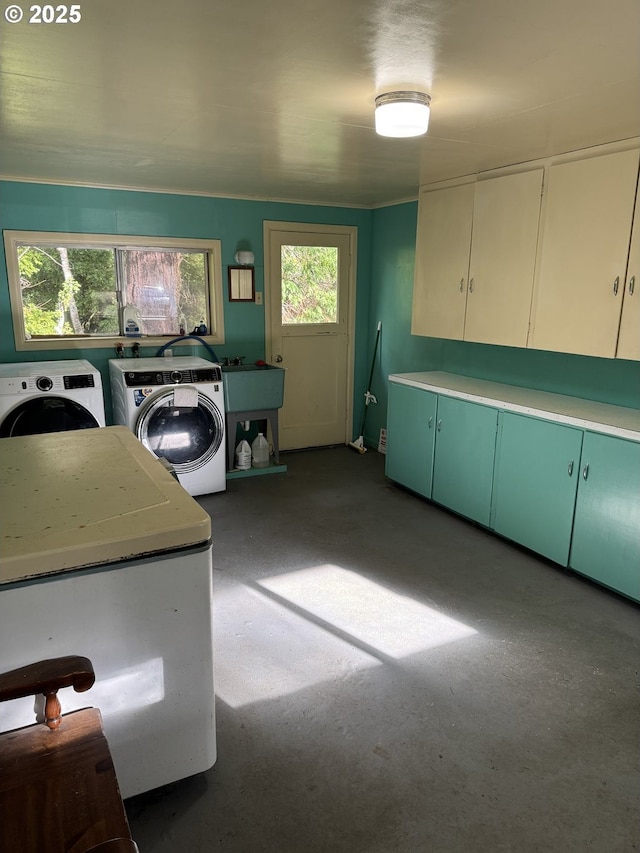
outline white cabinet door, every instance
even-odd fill
[[[490,179],[476,183],[473,213],[473,227],[464,340],[509,346],[526,347],[528,333],[536,254],[543,174],[543,168]]]
[[[622,311],[620,331],[616,356],[621,359],[640,360],[640,186],[636,198],[634,225],[632,231],[629,259]]]
[[[540,264],[534,297],[533,326],[529,346],[539,349],[608,357],[615,357],[637,179],[639,154],[637,150],[629,150],[576,161],[556,164],[550,167],[545,209]]]
[[[473,208],[474,184],[470,183],[453,187],[421,192],[419,205],[411,334],[461,340],[463,336],[464,326],[467,282]]]

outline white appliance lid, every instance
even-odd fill
[[[0,525],[0,584],[129,559],[158,556],[164,552],[209,542],[211,531],[210,517],[125,426],[0,439],[0,504],[3,509]]]
[[[167,371],[183,369],[209,368],[218,363],[195,356],[174,356],[170,357],[149,357],[133,358],[111,359],[110,362],[114,367],[123,371],[133,371],[138,370],[143,371],[150,370]]]
[[[14,378],[38,376],[45,375],[49,376],[86,374],[87,373],[99,374],[98,370],[89,361],[82,359],[34,362],[8,363],[0,364],[0,378]]]

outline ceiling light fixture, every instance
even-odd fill
[[[375,130],[380,136],[395,137],[412,137],[426,134],[429,122],[431,97],[427,94],[414,91],[396,91],[379,95],[375,99]]]

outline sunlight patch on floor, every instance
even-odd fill
[[[331,564],[326,564],[260,581],[260,585],[353,638],[370,649],[387,657],[401,658],[439,646],[475,634],[475,630],[411,598],[394,592],[383,586],[356,573]]]
[[[362,670],[382,666],[391,659],[399,660],[475,634],[475,630],[411,598],[397,593],[356,573],[330,563],[283,574],[257,582],[253,587],[216,579],[214,600],[216,695],[229,706],[234,707],[288,695],[322,682],[342,679]]]
[[[376,658],[327,631],[313,622],[243,584],[223,589],[217,588],[214,597],[215,643],[215,687],[217,696],[232,707],[291,694],[320,682],[342,678],[360,670],[381,664]]]

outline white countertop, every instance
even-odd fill
[[[0,584],[145,556],[208,542],[211,534],[210,517],[125,426],[0,439]]]
[[[547,419],[577,427],[640,442],[640,410],[601,403],[585,399],[541,391],[443,372],[417,372],[390,375],[388,380],[443,394],[491,406],[495,408]]]

